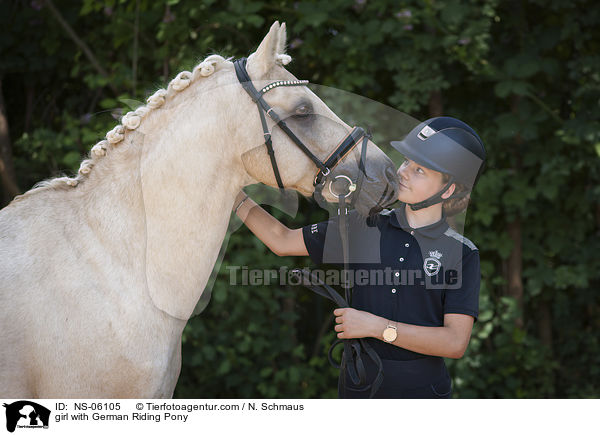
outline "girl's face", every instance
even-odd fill
[[[408,204],[413,204],[425,200],[439,192],[444,185],[442,173],[425,167],[407,158],[401,165],[397,171],[399,186],[398,200]],[[450,196],[454,190],[452,185],[445,193],[443,197]]]

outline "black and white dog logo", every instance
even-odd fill
[[[6,408],[6,427],[9,432],[14,432],[16,428],[48,428],[50,414],[50,410],[34,402],[24,400],[2,405]]]

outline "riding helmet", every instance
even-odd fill
[[[486,156],[485,148],[482,141],[475,131],[464,122],[452,117],[435,117],[421,123],[411,130],[402,141],[392,141],[391,145],[409,159],[430,169],[448,174],[457,182],[472,190],[482,172]]]

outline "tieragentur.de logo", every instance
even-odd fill
[[[6,409],[6,427],[9,432],[14,432],[16,428],[28,428],[43,428],[47,429],[49,424],[50,410],[34,402],[22,400],[23,401],[17,401],[10,404],[2,404]]]

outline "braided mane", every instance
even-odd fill
[[[13,201],[21,200],[35,193],[50,190],[68,190],[76,187],[87,179],[95,164],[109,153],[123,141],[127,132],[135,130],[142,124],[144,118],[154,110],[160,108],[177,94],[185,89],[192,83],[200,78],[212,75],[218,65],[228,60],[217,54],[209,56],[197,65],[192,72],[182,71],[169,83],[167,89],[159,89],[147,99],[146,105],[141,106],[136,109],[125,114],[121,119],[120,123],[106,134],[104,139],[93,146],[87,158],[81,162],[77,175],[73,177],[63,176],[45,180],[35,184],[33,188],[19,196],[15,197]]]

